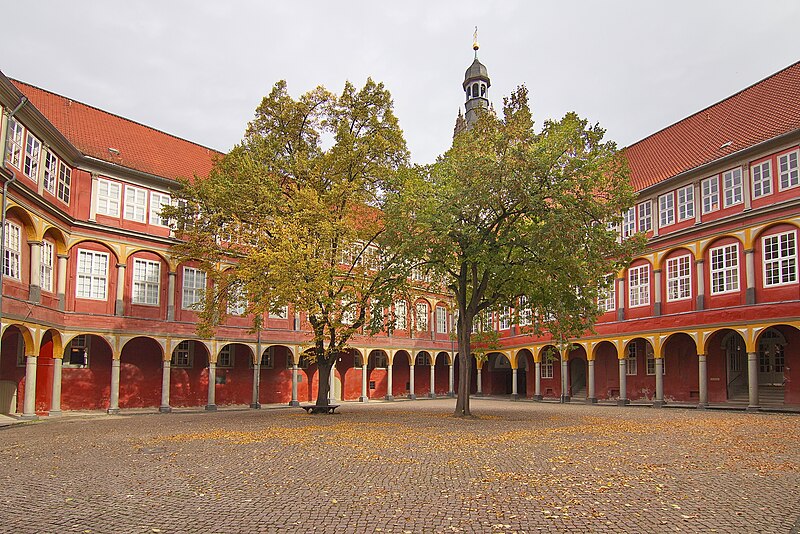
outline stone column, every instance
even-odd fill
[[[749,401],[747,409],[749,411],[754,411],[759,409],[758,372],[758,352],[748,352],[748,375],[749,397]]]
[[[562,353],[561,364],[560,363],[561,371],[561,388],[560,403],[569,403],[570,401],[569,389],[568,364],[568,355]]]
[[[390,362],[387,366],[387,393],[385,398],[387,401],[391,401],[394,399],[393,394],[393,387],[392,378],[393,380],[392,371],[392,365]]]
[[[292,395],[290,403],[290,406],[299,406],[298,395],[298,365],[295,363],[293,363],[292,368]]]
[[[215,362],[209,362],[208,369],[208,401],[205,407],[205,411],[216,411],[217,407],[215,403],[216,370],[216,366]]]
[[[430,368],[430,387],[429,398],[436,398],[435,387],[435,359],[432,358]]]
[[[663,369],[663,358],[659,357],[655,359],[655,381],[656,385],[655,398],[653,403],[653,407],[661,407],[665,404],[664,399]]]
[[[368,402],[368,365],[366,357],[362,362],[362,383],[361,396],[359,399],[360,402]]]
[[[167,314],[167,321],[174,321],[175,315],[175,301],[176,279],[177,273],[172,271],[168,272]]]
[[[538,401],[542,400],[541,389],[541,362],[536,360],[535,365],[535,389],[534,400]]]
[[[108,414],[119,414],[119,398],[120,376],[120,359],[112,358],[111,365],[111,374],[110,397],[109,407],[107,411]]]
[[[334,358],[334,362],[331,367],[329,377],[329,389],[328,398],[329,404],[335,404],[336,400],[335,395],[335,379],[336,365],[336,361]]]
[[[619,398],[617,404],[621,406],[629,404],[629,400],[627,399],[626,382],[626,360],[623,358],[618,360],[619,362]]]
[[[42,241],[29,241],[28,243],[30,247],[30,268],[29,301],[35,303],[41,302],[41,265]]]
[[[124,290],[126,266],[123,262],[116,265],[117,269],[117,284],[116,291],[115,314],[117,316],[124,316]]]
[[[756,303],[755,294],[755,270],[754,251],[752,248],[745,251],[746,279],[746,304],[750,305]]]
[[[597,403],[595,383],[595,360],[588,360],[588,387],[586,403],[591,404]]]
[[[698,408],[702,409],[706,407],[708,403],[707,374],[707,357],[703,354],[698,354],[699,395],[699,399]]]
[[[482,389],[482,367],[478,367],[476,372],[477,378],[477,391],[476,396],[479,396],[483,394]]]
[[[159,408],[159,413],[171,413],[170,398],[170,389],[171,367],[171,363],[170,359],[165,359],[163,363],[162,372],[161,404]]]
[[[62,374],[62,368],[63,360],[59,356],[58,358],[53,358],[53,378],[52,391],[51,408],[48,415],[51,417],[62,415],[61,406]]]
[[[409,382],[409,399],[416,400],[415,389],[415,365],[411,364],[409,368],[410,369]]]
[[[253,368],[253,374],[252,393],[250,407],[252,409],[261,409],[260,398],[260,382],[261,360],[261,355],[259,354]]]
[[[57,254],[57,289],[58,307],[59,311],[64,311],[66,302],[65,296],[66,290],[68,254]]]
[[[696,304],[696,309],[699,311],[704,309],[705,290],[704,285],[704,260],[701,258],[695,260],[696,270],[697,291]]]
[[[514,368],[512,370],[512,398],[517,401],[519,397],[518,392],[517,380],[518,376],[518,369]]]
[[[625,278],[621,277],[617,279],[617,321],[623,321],[625,317]]]
[[[454,385],[454,364],[450,362],[449,367],[449,387],[448,396],[453,397],[455,396]]]
[[[653,312],[654,316],[660,316],[662,307],[662,269],[654,269],[654,295],[655,299]]]
[[[27,355],[26,360],[25,387],[24,392],[23,412],[22,419],[36,419],[37,417],[35,411],[36,385],[37,363],[38,358],[33,355]]]

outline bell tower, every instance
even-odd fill
[[[465,77],[462,86],[466,94],[465,115],[466,127],[469,128],[475,123],[480,113],[489,110],[488,89],[491,86],[487,68],[478,60],[478,52],[479,46],[477,38],[477,26],[474,34],[473,49],[475,53],[474,60],[465,73]]]

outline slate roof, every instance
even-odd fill
[[[625,149],[630,165],[632,186],[639,191],[679,174],[738,151],[800,128],[800,61],[719,102],[647,137]]]
[[[212,167],[214,158],[222,154],[217,151],[76,101],[16,80],[11,81],[45,117],[79,150],[85,155],[143,172],[169,179],[188,178],[207,175]],[[118,153],[108,150],[115,149]]]

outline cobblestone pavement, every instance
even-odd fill
[[[428,401],[360,404],[346,403],[335,416],[308,415],[296,408],[69,418],[13,425],[0,430],[0,531],[5,532],[435,532],[797,532],[800,513],[800,416],[790,415],[544,404],[490,400],[472,400],[477,420],[452,419],[453,399]]]

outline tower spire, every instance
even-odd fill
[[[478,28],[476,25],[473,37],[473,43],[472,47],[475,53],[475,59],[477,59],[477,52],[479,48],[478,37]]]
[[[476,25],[473,37],[473,49],[475,52],[475,57],[471,65],[466,71],[462,87],[464,89],[466,98],[464,119],[468,130],[474,124],[477,119],[480,112],[489,110],[488,89],[491,84],[486,67],[478,60],[477,55],[479,47]]]

